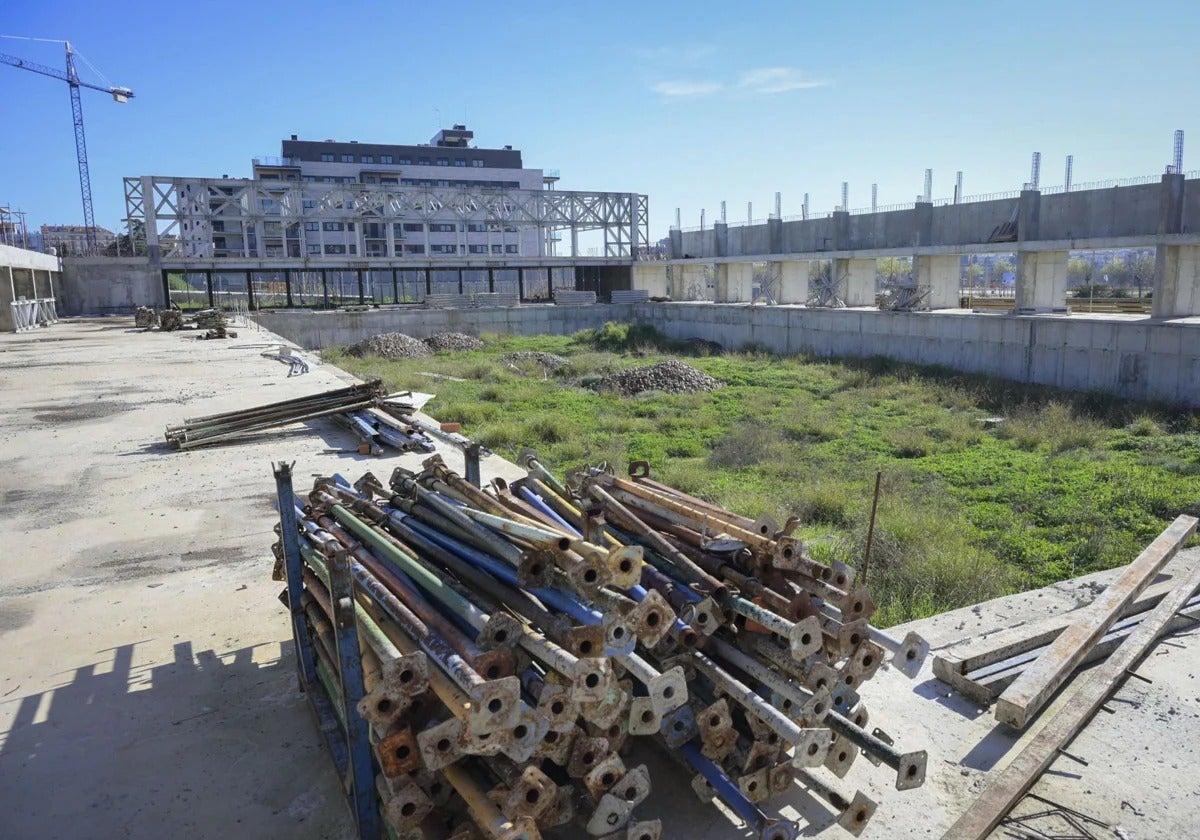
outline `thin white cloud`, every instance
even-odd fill
[[[657,82],[650,88],[655,92],[666,97],[692,97],[710,95],[724,89],[724,85],[718,82],[706,81],[670,80]]]
[[[766,95],[775,94],[796,90],[809,89],[825,86],[828,82],[805,78],[798,69],[789,67],[765,67],[744,71],[741,75],[738,86],[753,93]]]

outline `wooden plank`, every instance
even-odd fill
[[[1182,514],[1165,530],[1086,608],[1079,611],[1079,617],[1048,646],[1045,652],[1008,687],[996,703],[995,714],[998,721],[1022,730],[1068,678],[1083,659],[1127,607],[1196,530],[1198,519]]]
[[[1004,817],[1053,762],[1061,749],[1065,748],[1107,700],[1126,674],[1133,669],[1149,651],[1176,614],[1200,587],[1200,566],[1179,583],[1137,627],[1109,658],[1084,677],[1079,691],[1047,721],[1045,725],[1003,770],[991,776],[983,792],[943,836],[942,840],[984,840]]]

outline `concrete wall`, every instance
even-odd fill
[[[507,308],[442,310],[421,308],[372,310],[364,312],[286,310],[264,311],[255,316],[263,327],[307,349],[350,344],[381,332],[400,332],[419,338],[427,337],[435,332],[452,331],[477,335],[490,332],[524,335],[571,334],[587,328],[596,328],[608,321],[630,321],[634,305],[597,304],[579,306],[531,305]]]
[[[2,244],[0,244],[0,267],[6,267],[56,272],[60,270],[59,259],[55,256]]]
[[[1018,202],[1016,198],[954,205],[937,206],[932,209],[932,243],[954,245],[986,242],[997,226],[1010,220]]]
[[[1200,407],[1200,324],[1062,318],[924,313],[899,313],[864,310],[822,310],[791,307],[763,307],[651,303],[634,305],[634,321],[651,324],[665,335],[675,338],[703,338],[733,349],[752,343],[782,354],[807,353],[824,357],[888,357],[899,361],[933,365],[1076,390],[1105,391],[1128,397]]]
[[[143,258],[80,257],[63,259],[63,280],[60,293],[59,313],[69,315],[87,315],[131,312],[139,305],[166,308],[160,271]]]
[[[1158,183],[1046,195],[1040,197],[1040,217],[1038,238],[1045,240],[1081,238],[1097,238],[1153,234],[1157,232],[1162,186]]]
[[[900,248],[914,245],[916,230],[916,210],[898,210],[880,213],[849,215],[849,249]]]

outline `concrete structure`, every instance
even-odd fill
[[[908,208],[856,213],[838,210],[825,217],[787,220],[773,218],[764,223],[733,227],[717,224],[706,230],[670,231],[670,262],[676,266],[765,262],[781,264],[781,303],[807,300],[807,275],[786,265],[821,259],[835,260],[835,275],[843,284],[841,297],[852,305],[869,305],[874,295],[874,272],[868,267],[881,257],[912,257],[917,286],[928,289],[927,308],[940,309],[957,307],[961,255],[985,253],[1017,253],[1017,313],[1050,313],[1063,311],[1066,288],[1066,264],[1070,251],[1116,248],[1156,247],[1156,289],[1153,314],[1160,319],[1200,315],[1197,254],[1200,250],[1200,179],[1187,179],[1183,173],[1157,177],[1132,179],[1112,187],[1060,192],[1028,190],[961,203],[918,201]],[[674,298],[691,301],[697,297],[683,293]],[[868,273],[872,295],[865,295]],[[800,282],[804,290],[790,288]]]
[[[154,838],[165,836],[351,840],[355,835],[337,777],[297,686],[288,617],[276,598],[282,585],[270,580],[275,521],[270,461],[295,461],[297,476],[420,468],[425,452],[380,459],[322,453],[326,447],[350,447],[354,440],[332,423],[189,454],[167,451],[162,428],[183,418],[302,396],[348,383],[344,374],[325,365],[289,379],[286,367],[260,356],[261,344],[280,340],[266,331],[232,343],[187,341],[176,334],[133,333],[131,318],[65,321],[51,343],[29,335],[0,335],[4,506],[0,506],[0,635],[5,645],[0,674],[0,837],[75,836]],[[1032,792],[1118,829],[1112,837],[1189,837],[1194,834],[1195,756],[1200,749],[1195,677],[1200,665],[1200,645],[1193,631],[1160,644],[1129,680],[1069,748],[1086,766],[1063,756]],[[862,836],[868,840],[913,840],[940,836],[966,807],[988,772],[1005,764],[1028,737],[995,728],[993,718],[930,676],[929,665],[914,681],[885,668],[862,688],[871,723],[894,736],[899,747],[929,751],[927,782],[915,791],[897,792],[891,774],[860,759],[837,787],[861,791],[882,804]],[[922,633],[937,651],[1078,607],[1112,579],[1111,571],[978,605],[894,629]],[[631,754],[628,765],[648,763],[654,790],[637,814],[664,820],[664,838],[732,840],[749,836],[717,809],[699,805],[679,767],[658,749]],[[796,789],[777,804],[779,813],[808,821],[805,836],[844,837],[827,807]],[[486,457],[482,477],[516,478],[522,472],[498,457]],[[1178,576],[1200,559],[1195,549],[1182,552],[1165,573]],[[452,469],[464,470],[458,450],[438,447]],[[1031,800],[1016,816],[1048,808]],[[1049,711],[1071,702],[1070,685]]]
[[[148,306],[158,309],[167,308],[168,302],[161,272],[152,269],[144,257],[73,257],[64,259],[59,308],[63,315],[88,315],[130,313],[138,306]]]
[[[60,260],[54,256],[0,244],[0,332],[17,332],[57,322],[57,296],[62,280]]]
[[[88,231],[85,225],[42,225],[40,229],[43,250],[49,251],[52,247],[59,256],[65,256],[89,253],[90,248],[87,237]],[[116,234],[110,230],[97,226],[95,230],[97,248],[102,250],[116,242]]]

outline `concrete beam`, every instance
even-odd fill
[[[1156,249],[1155,268],[1155,287],[1152,305],[1152,317],[1161,319],[1187,317],[1200,315],[1200,246],[1176,246],[1159,244]]]
[[[959,256],[917,256],[913,258],[914,278],[919,287],[926,286],[930,287],[930,294],[927,300],[928,308],[934,310],[941,309],[960,308],[961,265]]]
[[[751,302],[753,298],[753,264],[747,263],[735,263],[716,265],[716,290],[715,301],[724,303]]]
[[[1067,312],[1066,303],[1068,251],[1048,252],[1018,251],[1015,310],[1019,314],[1054,312]]]
[[[839,287],[839,295],[848,307],[875,306],[877,263],[876,259],[838,259],[833,261],[832,269]]]

